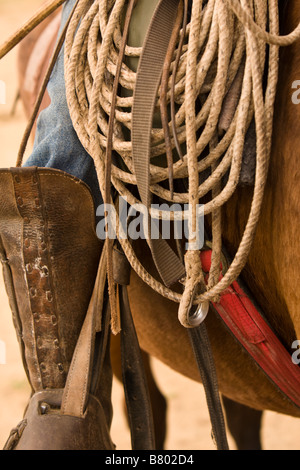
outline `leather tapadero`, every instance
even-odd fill
[[[32,450],[91,450],[114,449],[109,432],[112,417],[111,396],[112,373],[110,364],[108,335],[109,315],[99,311],[99,316],[106,328],[98,332],[90,353],[93,358],[88,372],[89,382],[84,409],[81,416],[73,416],[61,410],[62,397],[74,352],[88,312],[97,273],[103,243],[97,238],[95,228],[95,208],[90,190],[82,181],[58,170],[32,167],[0,170],[0,252],[6,287],[21,348],[24,364],[33,392],[23,420],[10,434],[5,449]],[[81,379],[81,370],[75,384],[75,394]]]
[[[37,392],[32,398],[23,421],[24,424],[22,432],[21,438],[13,450],[101,450],[114,449],[114,446],[109,436],[109,430],[107,426],[102,405],[96,397],[90,395],[86,412],[82,418],[63,415],[59,412],[63,390],[47,391]]]
[[[95,233],[95,213],[92,197],[88,187],[78,179],[58,170],[32,168],[13,168],[9,170],[0,170],[0,231],[5,279],[16,328],[23,353],[23,358],[30,382],[34,391],[42,390],[46,388],[63,388],[74,350],[88,306],[95,279],[101,248],[101,243]]]

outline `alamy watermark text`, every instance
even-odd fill
[[[140,203],[128,206],[126,198],[119,198],[119,205],[117,209],[112,205],[108,204],[103,204],[98,207],[96,213],[100,220],[97,224],[96,231],[99,239],[104,240],[107,238],[114,239],[129,239],[134,240],[141,239],[152,240],[161,238],[166,240],[175,239],[180,240],[185,239],[190,241],[186,244],[185,248],[191,250],[197,250],[202,248],[204,243],[204,214],[203,205],[197,205],[194,216],[195,225],[192,229],[191,218],[191,209],[189,204],[174,204],[170,206],[167,204],[151,204],[151,217],[146,206]],[[117,211],[119,216],[119,223],[117,229]]]

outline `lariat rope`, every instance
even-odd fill
[[[197,205],[205,196],[204,215],[212,214],[212,263],[207,286],[203,288],[203,277],[198,249],[188,249],[184,259],[186,278],[180,281],[184,283],[184,293],[180,294],[151,276],[138,259],[130,242],[124,235],[118,216],[116,230],[120,244],[133,269],[151,288],[165,297],[180,304],[179,319],[183,325],[189,327],[189,310],[191,306],[214,300],[238,277],[247,260],[260,214],[270,157],[274,104],[277,86],[279,46],[288,46],[300,38],[300,25],[288,36],[279,36],[278,0],[193,0],[188,25],[187,20],[187,0],[178,2],[177,18],[165,64],[162,83],[157,94],[156,110],[161,110],[162,124],[156,122],[151,131],[150,164],[150,193],[171,204],[190,204],[189,227],[195,230],[197,225]],[[142,55],[142,47],[124,46],[123,24],[129,2],[125,0],[79,0],[67,30],[65,48],[65,76],[67,99],[73,125],[82,144],[94,160],[103,199],[108,202],[105,184],[108,174],[115,191],[132,205],[141,203],[134,188],[137,184],[132,155],[131,133],[133,97],[137,75],[134,61]],[[251,208],[241,241],[231,264],[220,281],[219,274],[222,241],[221,222],[221,208],[234,192],[238,184],[246,133],[254,119],[256,135],[256,169]],[[232,118],[226,129],[220,125],[225,101],[233,88],[237,96]],[[183,219],[183,211],[160,211],[149,207],[150,215],[156,219]],[[176,180],[188,179],[188,190],[183,192],[176,191]],[[112,103],[114,111],[113,127],[109,121]],[[106,158],[108,145],[115,158]],[[113,86],[116,76],[120,87]],[[64,2],[47,2],[59,5]],[[196,290],[200,283],[201,293]]]
[[[196,204],[212,190],[213,196],[203,207],[205,215],[212,213],[213,252],[211,273],[207,290],[191,299],[191,294],[201,279],[201,266],[198,250],[189,250],[185,256],[186,281],[184,294],[179,294],[155,279],[146,271],[136,256],[129,240],[119,237],[119,241],[132,267],[149,286],[167,298],[180,303],[180,321],[188,326],[187,314],[189,305],[213,300],[225,290],[238,276],[246,263],[260,212],[268,168],[271,144],[274,103],[277,85],[279,45],[288,45],[300,37],[300,26],[289,36],[279,37],[278,1],[238,0],[193,0],[190,21],[186,28],[186,35],[175,77],[173,94],[176,107],[175,122],[178,140],[184,153],[183,158],[174,158],[172,170],[174,180],[188,178],[189,187],[187,192],[181,193],[166,188],[170,173],[167,163],[163,167],[158,157],[166,154],[164,126],[152,128],[151,136],[150,192],[168,203],[190,204],[192,208],[191,227],[196,228]],[[67,98],[72,121],[80,140],[94,160],[102,194],[105,193],[105,155],[113,86],[120,45],[122,41],[122,22],[126,5],[126,0],[106,1],[94,1],[86,14],[82,14],[88,2],[81,0],[67,32],[65,55],[65,70]],[[219,281],[219,271],[221,251],[220,208],[233,195],[238,183],[246,133],[253,118],[255,119],[257,157],[255,181],[251,209],[241,242],[235,256],[224,277]],[[127,45],[119,79],[120,88],[116,101],[113,149],[123,164],[113,162],[111,169],[111,184],[130,205],[141,203],[129,186],[137,184],[133,166],[131,141],[123,136],[131,132],[133,95],[137,74],[130,65],[130,59],[141,55],[142,49]],[[241,89],[232,121],[223,136],[218,127],[223,102],[238,73],[242,75]],[[175,61],[171,63],[166,105],[170,106],[171,88]],[[151,216],[160,219],[170,216],[170,211],[164,214],[150,208]],[[267,85],[263,91],[263,81],[266,61],[267,65]],[[200,185],[199,176],[208,170],[209,174]],[[229,177],[222,188],[220,183],[227,172]],[[266,53],[266,43],[270,43],[268,57]],[[160,92],[158,92],[157,109],[160,105]],[[171,136],[172,151],[176,140]],[[117,233],[121,227],[117,219]]]

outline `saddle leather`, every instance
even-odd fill
[[[131,433],[132,449],[137,450],[151,450],[155,449],[155,434],[152,410],[147,381],[140,348],[131,312],[127,291],[127,287],[130,283],[130,279],[131,267],[127,259],[122,251],[114,246],[113,253],[114,279],[118,286],[119,309],[121,320],[121,359],[123,383]]]

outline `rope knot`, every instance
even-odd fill
[[[185,285],[184,293],[183,293],[179,307],[178,317],[180,322],[183,326],[187,328],[191,328],[192,326],[189,319],[194,302],[196,296],[200,293],[199,291],[203,290],[205,285],[200,256],[198,251],[190,250],[185,255],[186,280]]]

